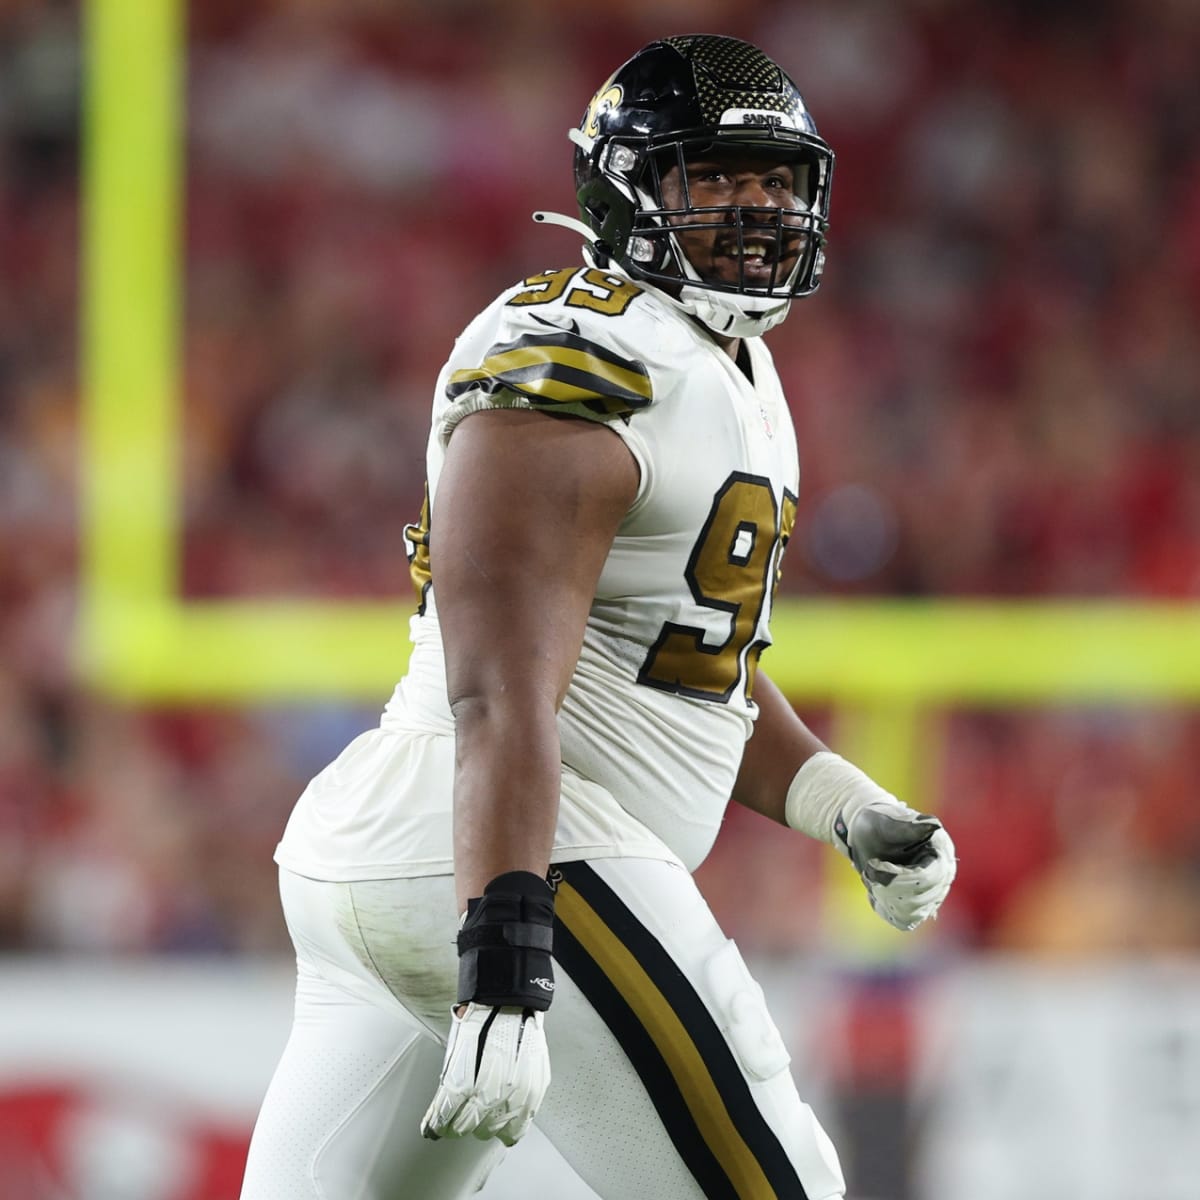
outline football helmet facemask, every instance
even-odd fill
[[[632,57],[596,92],[579,126],[568,135],[576,146],[575,179],[580,212],[597,266],[616,266],[635,280],[652,285],[719,335],[734,337],[759,335],[784,320],[792,299],[812,293],[818,285],[823,267],[833,152],[819,136],[795,84],[771,58],[745,41],[716,35],[686,35],[654,41]],[[686,166],[700,161],[721,164],[737,160],[778,165],[791,197],[790,207],[708,206],[693,203]],[[701,234],[721,240],[722,254],[738,265],[732,273],[700,272],[684,244]]]

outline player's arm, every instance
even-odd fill
[[[937,913],[957,873],[953,842],[936,817],[917,812],[880,787],[863,772],[827,748],[808,728],[772,681],[759,670],[753,695],[760,712],[747,745],[732,796],[734,801],[772,819],[835,846],[859,871],[874,910],[895,927],[910,930]]]
[[[828,748],[808,728],[776,685],[760,668],[755,675],[753,698],[759,710],[751,738],[747,741],[732,797],[734,801],[781,824],[787,825],[785,809],[788,789],[801,765],[815,754]]]
[[[479,412],[464,418],[452,434],[429,527],[431,567],[444,646],[449,701],[455,717],[454,860],[460,913],[458,994],[441,1079],[421,1125],[425,1137],[494,1136],[511,1145],[528,1130],[551,1075],[541,1020],[552,996],[553,897],[546,880],[559,802],[561,759],[556,717],[575,667],[597,581],[618,526],[637,493],[638,471],[630,452],[612,432],[589,421],[513,409]]]
[[[556,716],[575,667],[597,581],[618,527],[636,493],[639,477],[634,459],[619,438],[598,424],[515,409],[480,412],[464,419],[451,438],[437,493],[430,538],[431,568],[444,647],[449,702],[455,717],[457,742],[454,805],[455,869],[460,912],[496,875],[521,870],[545,877],[557,814],[561,761]]]

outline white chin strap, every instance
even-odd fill
[[[760,336],[779,324],[787,317],[791,302],[790,298],[781,299],[721,293],[684,285],[676,304],[715,333],[724,337],[751,337]]]
[[[768,297],[726,293],[684,283],[677,303],[714,333],[726,337],[747,337],[760,336],[783,321],[789,313],[791,298]],[[700,276],[673,234],[670,239],[674,246],[676,259],[688,280],[701,284]]]

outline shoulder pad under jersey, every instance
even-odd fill
[[[495,302],[491,334],[494,339],[451,373],[445,391],[450,402],[472,393],[494,394],[503,390],[515,393],[532,407],[548,411],[583,411],[590,416],[627,416],[653,402],[650,372],[635,348],[640,325],[646,320],[631,306],[643,291],[627,279],[592,268],[568,268],[531,276]]]

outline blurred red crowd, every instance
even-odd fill
[[[420,508],[429,390],[456,332],[499,289],[534,271],[579,261],[573,235],[532,225],[533,208],[573,212],[567,130],[614,65],[654,35],[705,28],[749,37],[791,68],[837,158],[826,282],[770,340],[796,417],[805,476],[782,588],[797,595],[1200,598],[1200,10],[1183,0],[1068,2],[957,0],[559,4],[206,1],[189,12],[182,588],[187,595],[407,595],[403,529]],[[269,854],[298,788],[372,711],[154,710],[117,706],[79,687],[70,662],[79,542],[80,25],[75,5],[8,1],[0,11],[0,946],[109,951],[283,948]],[[959,842],[963,873],[936,936],[946,948],[1081,951],[1200,948],[1200,715],[1194,707],[946,713],[930,746],[930,795],[909,799],[944,813]],[[735,815],[702,873],[731,931],[753,949],[819,946],[815,853]]]

